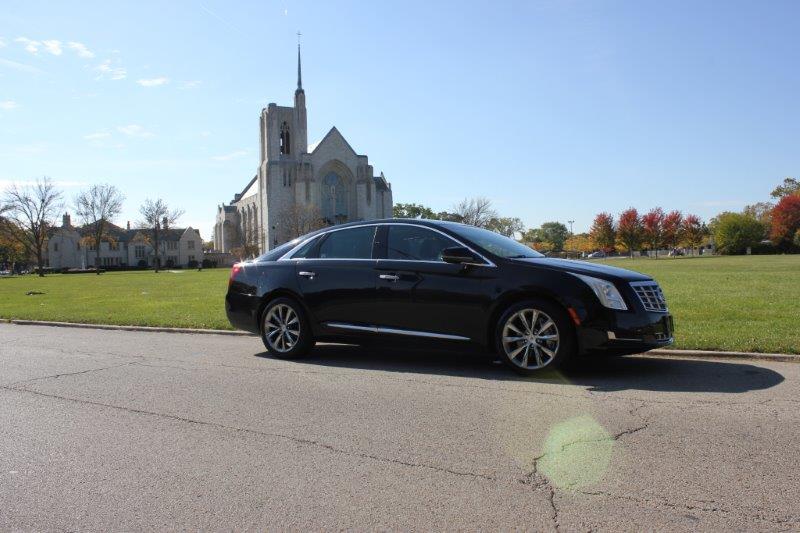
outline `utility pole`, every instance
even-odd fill
[[[576,221],[572,220],[568,220],[568,223],[570,227],[570,235],[574,234],[573,233],[573,223]]]

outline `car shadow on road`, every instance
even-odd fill
[[[504,366],[482,354],[415,350],[404,350],[329,344],[318,345],[307,357],[294,361],[292,364],[405,373],[448,376],[498,381],[546,383],[583,386],[594,392],[606,392],[630,390],[675,392],[722,393],[740,393],[771,388],[782,382],[785,378],[774,370],[752,364],[728,360],[660,358],[637,356],[585,358],[568,371],[545,370],[542,374],[531,377],[520,376]],[[255,354],[259,357],[270,357],[267,352]]]

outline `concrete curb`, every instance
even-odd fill
[[[728,351],[692,350],[664,349],[656,349],[648,352],[644,355],[650,356],[663,357],[673,357],[677,356],[684,357],[715,358],[740,359],[762,360],[778,362],[789,362],[800,363],[800,355],[772,353],[742,352]]]
[[[230,330],[160,327],[144,326],[132,326],[62,322],[29,320],[7,319],[0,319],[0,321],[17,325],[28,325],[77,328],[90,329],[113,330],[147,332],[183,333],[186,334],[210,334],[236,336],[253,336],[249,332]]]
[[[176,333],[193,334],[208,334],[238,336],[255,336],[249,332],[230,330],[203,329],[115,325],[76,323],[32,320],[8,319],[0,319],[0,323],[9,323],[19,325],[28,325],[109,330]],[[646,352],[646,356],[663,357],[683,357],[740,359],[762,360],[778,362],[791,362],[800,363],[800,355],[769,353],[697,350],[661,349],[656,349]]]

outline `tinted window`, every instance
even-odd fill
[[[460,236],[480,247],[498,256],[506,258],[535,258],[544,257],[543,255],[527,246],[512,239],[491,231],[473,226],[458,224],[448,225],[448,229]]]
[[[434,231],[424,228],[407,225],[390,225],[388,232],[388,246],[387,259],[441,261],[442,250],[460,245],[454,241]]]
[[[302,246],[295,252],[291,256],[292,259],[308,258],[313,251],[315,246],[319,239],[316,238],[311,240]]]
[[[375,226],[364,226],[355,228],[336,231],[330,233],[326,236],[319,249],[319,258],[366,259],[370,259],[372,255],[373,240],[376,228]]]

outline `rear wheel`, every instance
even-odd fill
[[[307,354],[314,345],[313,335],[307,318],[304,311],[299,304],[288,298],[281,297],[271,301],[263,310],[261,329],[263,342],[269,353],[276,357],[289,359],[300,357]]]
[[[501,317],[498,323],[496,334],[498,354],[505,364],[517,372],[526,375],[534,374],[546,368],[556,368],[565,366],[573,357],[575,350],[575,345],[572,326],[566,313],[561,307],[544,300],[537,299],[518,303],[510,307]]]

